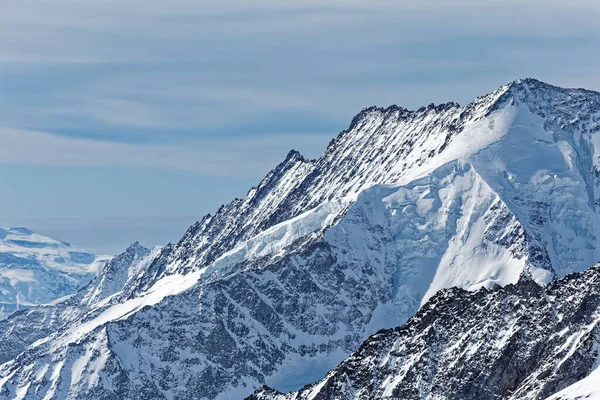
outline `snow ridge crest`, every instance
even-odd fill
[[[26,388],[26,398],[36,398],[61,382],[61,393],[74,397],[134,397],[138,393],[159,398],[241,398],[265,382],[282,391],[292,377],[302,377],[288,391],[321,378],[326,372],[313,366],[335,367],[371,333],[403,323],[439,291],[454,285],[463,289],[449,289],[460,299],[466,291],[512,284],[529,275],[520,285],[540,283],[589,267],[600,258],[600,223],[595,206],[600,198],[600,182],[594,172],[599,158],[597,93],[572,89],[555,89],[530,79],[509,84],[462,107],[452,102],[411,111],[398,107],[364,109],[330,144],[320,158],[310,161],[294,150],[242,199],[236,199],[192,226],[179,242],[150,252],[134,244],[105,271],[115,271],[114,285],[99,285],[108,274],[80,293],[91,296],[90,308],[78,309],[75,300],[53,308],[35,308],[9,320],[2,342],[29,347],[0,367],[0,400]],[[67,385],[70,371],[101,371],[77,382],[92,382],[88,385]],[[50,333],[40,338],[40,326]]]

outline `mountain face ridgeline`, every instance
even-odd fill
[[[397,107],[363,109],[317,160],[307,160],[294,150],[242,199],[237,199],[190,227],[179,242],[150,252],[144,251],[106,271],[76,295],[92,300],[76,308],[33,308],[0,322],[5,342],[19,344],[0,367],[0,398],[48,399],[57,398],[241,399],[264,384],[286,392],[321,379],[374,332],[403,324],[425,304],[422,314],[453,292],[460,298],[478,299],[484,292],[468,292],[500,286],[534,288],[571,273],[582,271],[600,260],[600,157],[600,93],[577,89],[562,89],[531,79],[515,81],[462,107],[455,103],[428,106],[412,111]],[[120,279],[107,296],[89,296],[109,274]],[[569,383],[575,375],[543,390],[549,394]],[[56,324],[40,324],[50,315],[61,315]],[[490,295],[490,301],[504,301],[497,295]]]

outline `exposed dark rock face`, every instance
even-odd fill
[[[265,386],[247,399],[253,400],[284,399],[344,400],[355,399],[543,399],[586,377],[595,366],[599,357],[600,333],[600,264],[582,273],[572,274],[543,288],[527,279],[499,289],[468,292],[458,288],[441,291],[404,325],[394,329],[382,330],[368,338],[351,356],[329,373],[323,381],[310,385],[297,392],[282,394]]]

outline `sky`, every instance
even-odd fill
[[[98,253],[117,254],[137,239],[148,247],[178,240],[189,225],[235,197],[241,197],[294,148],[310,158],[319,157],[329,140],[348,126],[353,116],[366,106],[395,104],[409,108],[452,100],[464,104],[517,78],[533,77],[555,85],[600,90],[600,2],[543,0],[429,1],[234,0],[224,1],[32,0],[0,3],[0,189],[0,226],[23,226]]]

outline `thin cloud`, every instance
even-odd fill
[[[90,99],[84,96],[77,96],[81,100],[73,102],[71,106],[61,106],[48,108],[43,112],[59,116],[71,116],[86,117],[103,124],[124,127],[146,127],[151,128],[171,126],[176,126],[173,122],[163,120],[161,115],[164,111],[155,106],[142,101],[137,101],[123,98],[115,97],[98,98]]]
[[[3,82],[0,92],[0,124],[29,130],[79,132],[83,136],[93,129],[118,132],[131,128],[157,142],[153,130],[181,130],[192,139],[211,136],[215,131],[242,134],[244,126],[277,125],[276,129],[308,131],[305,127],[285,126],[288,115],[290,125],[299,120],[314,121],[315,132],[335,125],[342,129],[359,109],[372,104],[385,106],[393,103],[412,108],[433,102],[450,101],[464,102],[520,76],[532,76],[558,84],[597,88],[600,34],[597,28],[600,6],[598,1],[491,0],[423,1],[277,1],[273,0],[218,2],[112,0],[99,2],[59,1],[7,2],[0,15],[0,73]]]
[[[430,40],[440,36],[457,37],[467,34],[531,34],[548,37],[583,36],[594,33],[600,13],[598,1],[559,1],[531,0],[526,2],[505,0],[440,2],[431,0],[421,1],[261,1],[205,2],[117,1],[83,2],[69,1],[45,1],[12,2],[4,4],[0,18],[0,63],[80,63],[168,62],[173,60],[163,58],[164,48],[183,49],[191,45],[199,45],[203,48],[227,39],[263,38],[275,43],[289,40],[292,47],[298,39],[317,46],[322,42],[331,44],[331,37],[339,47],[350,43],[377,44],[391,39],[407,43]],[[207,54],[201,50],[189,53],[188,59],[202,59]],[[336,32],[342,32],[340,40],[336,39]]]
[[[0,163],[11,165],[77,167],[87,166],[96,167],[143,167],[175,169],[183,170],[203,175],[218,176],[260,176],[282,160],[287,150],[287,144],[290,139],[282,136],[263,136],[251,140],[243,139],[218,142],[204,141],[185,146],[120,143],[78,138],[65,137],[45,132],[14,129],[0,127]],[[325,142],[323,136],[313,135],[293,134],[291,139],[308,144],[321,144]],[[250,146],[256,148],[256,152],[248,152]]]

